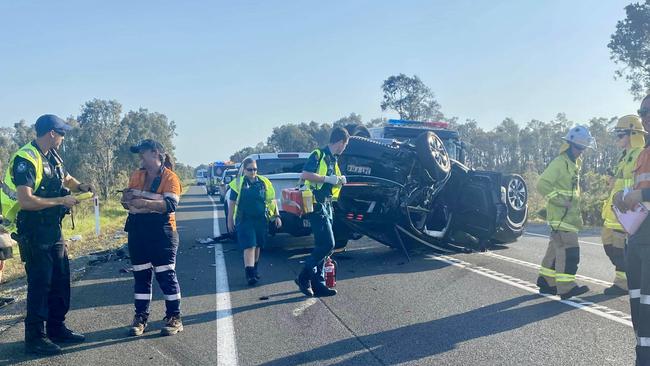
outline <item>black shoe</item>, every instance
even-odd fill
[[[245,267],[246,277],[249,287],[255,285],[258,281],[256,277],[254,275],[254,267]]]
[[[537,280],[537,283],[536,283],[539,288],[539,293],[542,294],[556,295],[557,293],[557,287],[555,286],[550,286],[546,280],[545,278],[540,276]]]
[[[309,297],[313,297],[314,293],[311,287],[309,278],[311,274],[310,273],[303,270],[298,276],[295,280],[295,282],[298,286],[300,291],[306,296]]]
[[[255,278],[259,281],[261,278],[258,272],[258,262],[256,262],[254,266],[254,271],[253,273]]]
[[[129,335],[132,336],[141,336],[145,331],[147,324],[147,316],[142,314],[136,314],[134,317],[131,327],[129,329]]]
[[[164,317],[165,326],[161,330],[161,336],[169,336],[174,335],[184,330],[182,322],[180,317],[181,316],[178,315],[174,316]]]
[[[56,328],[47,328],[47,335],[50,340],[56,343],[81,343],[85,341],[85,336],[81,334],[73,332],[64,325]]]
[[[590,291],[589,287],[587,286],[576,286],[571,289],[571,290],[564,294],[560,294],[561,299],[564,300],[568,299],[572,297],[581,295],[586,293]]]
[[[46,337],[36,337],[25,341],[25,352],[29,354],[35,354],[39,355],[48,356],[58,355],[62,353],[62,349],[58,345],[54,344],[51,340]]]
[[[603,292],[605,295],[612,296],[621,296],[625,295],[629,292],[628,291],[619,286],[614,284],[610,287],[606,288]]]
[[[337,290],[329,288],[327,286],[320,282],[316,281],[312,281],[311,280],[312,284],[313,293],[315,297],[327,297],[334,296],[337,294]]]

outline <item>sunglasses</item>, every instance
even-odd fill
[[[642,108],[638,110],[638,115],[641,117],[645,117],[650,114],[650,109],[646,108]]]
[[[256,168],[246,168],[245,170],[249,172],[255,172],[259,170]]]

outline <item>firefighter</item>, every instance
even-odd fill
[[[580,255],[578,233],[582,226],[580,203],[579,175],[582,163],[580,157],[586,148],[595,149],[595,141],[587,127],[578,125],[569,130],[560,149],[560,153],[548,166],[539,178],[537,189],[547,199],[546,210],[547,220],[552,231],[548,248],[542,262],[537,283],[540,293],[558,295],[564,300],[590,291],[587,286],[578,286],[575,281]]]
[[[179,243],[179,238],[176,226],[175,214],[181,194],[181,185],[178,176],[174,173],[172,160],[159,142],[147,139],[130,148],[130,152],[139,154],[143,166],[131,175],[128,189],[123,192],[122,203],[129,211],[125,226],[128,236],[128,246],[134,279],[134,295],[135,315],[129,331],[129,336],[139,336],[143,334],[148,323],[150,303],[152,299],[152,281],[154,274],[165,299],[166,313],[160,335],[167,336],[174,335],[183,330],[180,307],[181,293],[175,270],[176,264],[176,255]]]
[[[637,339],[636,354],[637,358],[636,365],[650,365],[650,220],[646,219],[635,233],[628,236],[627,247],[625,252],[627,281],[630,299],[632,320]],[[621,191],[615,194],[614,203],[622,212],[636,207],[640,202],[647,206],[650,201],[650,144],[647,140],[645,147],[638,157],[634,173],[634,185],[633,190]],[[646,131],[650,131],[650,94],[643,99],[638,112]]]
[[[344,128],[336,127],[331,133],[328,146],[313,151],[303,169],[301,179],[305,181],[306,188],[312,190],[315,202],[313,212],[308,215],[315,241],[314,248],[310,256],[306,259],[304,267],[295,281],[302,293],[310,297],[314,296],[321,297],[336,295],[337,291],[326,286],[324,275],[324,262],[334,249],[335,244],[332,226],[333,217],[332,210],[332,200],[337,200],[342,185],[346,184],[346,178],[341,173],[336,159],[345,149],[349,140],[349,133]]]
[[[0,196],[4,220],[13,237],[18,243],[27,276],[27,300],[25,324],[25,352],[43,355],[55,355],[63,352],[57,343],[74,343],[83,342],[85,337],[68,329],[64,323],[70,304],[70,273],[67,249],[61,232],[61,222],[65,214],[79,202],[69,192],[88,192],[94,189],[88,184],[82,184],[65,171],[62,160],[57,151],[63,142],[65,134],[73,128],[56,115],[42,115],[35,123],[36,139],[20,148],[12,157],[5,175]]]
[[[615,267],[614,284],[610,287],[604,290],[604,294],[614,296],[620,296],[628,293],[624,254],[626,237],[626,233],[618,221],[612,209],[613,197],[617,192],[627,188],[631,188],[634,184],[634,174],[637,158],[645,145],[645,132],[640,118],[635,115],[628,115],[619,119],[613,131],[616,135],[618,146],[623,150],[614,171],[613,184],[610,196],[604,203],[602,211],[604,222],[601,235],[605,253]]]
[[[249,285],[253,287],[259,280],[258,265],[260,257],[260,250],[265,245],[270,221],[279,229],[282,224],[275,198],[275,191],[271,183],[267,178],[257,174],[257,164],[255,160],[248,158],[242,162],[243,174],[229,183],[230,195],[228,202],[229,207],[227,219],[227,224],[230,232],[236,232],[237,241],[242,249],[246,278]]]

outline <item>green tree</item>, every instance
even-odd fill
[[[644,2],[631,4],[625,7],[626,13],[626,18],[618,22],[616,26],[616,31],[612,35],[608,47],[610,50],[611,58],[618,64],[624,65],[622,68],[616,71],[616,76],[625,78],[630,84],[630,90],[635,97],[639,99],[646,95],[646,91],[650,89],[650,0]]]
[[[102,198],[107,199],[112,189],[125,184],[126,172],[120,170],[117,161],[117,153],[126,140],[129,133],[121,130],[121,104],[114,100],[110,101],[94,99],[83,104],[81,115],[77,119],[79,123],[79,127],[74,135],[74,143],[66,148],[70,150],[69,154],[74,156],[73,160],[76,161],[76,165],[71,168],[75,170],[74,174],[83,181],[91,182],[97,187]]]
[[[382,86],[383,96],[383,100],[381,106],[382,111],[393,110],[397,112],[401,119],[414,120],[440,120],[445,117],[440,110],[440,105],[435,99],[433,92],[424,84],[418,76],[409,77],[404,74],[400,74],[395,76],[391,76],[383,82]]]
[[[13,139],[14,143],[20,147],[28,143],[36,138],[36,133],[33,125],[28,125],[25,120],[21,120],[14,124],[14,128],[15,132],[14,131]]]
[[[270,152],[272,151],[268,146],[261,142],[254,147],[246,147],[234,153],[230,158],[231,161],[239,163],[243,161],[246,157],[252,154]]]

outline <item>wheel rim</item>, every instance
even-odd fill
[[[525,185],[522,179],[514,178],[509,181],[507,192],[507,198],[509,202],[510,206],[517,210],[523,209],[526,203],[527,198],[527,194]]]
[[[442,141],[434,136],[431,137],[430,144],[430,148],[433,156],[435,160],[438,165],[446,170],[449,163],[449,159],[443,144]]]

